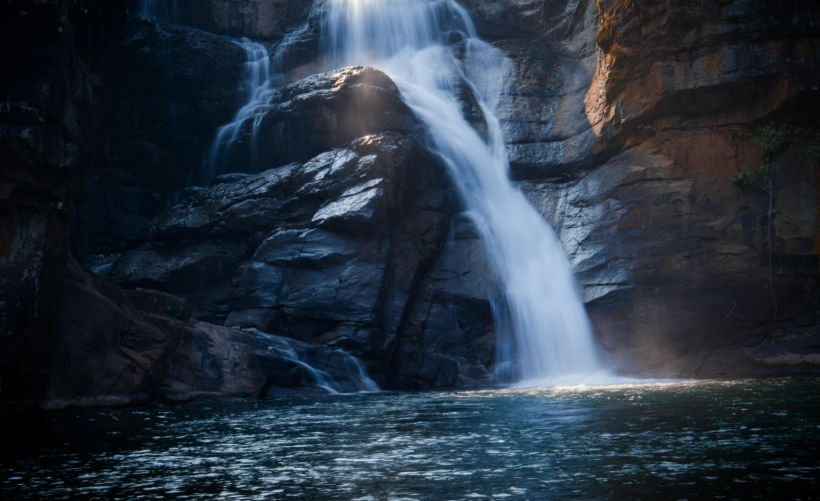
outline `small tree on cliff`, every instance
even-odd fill
[[[756,129],[758,135],[754,140],[754,144],[758,146],[761,150],[758,164],[744,169],[733,178],[733,182],[741,187],[751,187],[765,190],[771,189],[773,182],[773,162],[791,143],[801,141],[810,141],[809,145],[803,149],[802,153],[811,165],[817,165],[820,161],[820,130],[794,126],[787,121],[781,124],[774,122]],[[742,137],[751,137],[751,134],[741,134]]]

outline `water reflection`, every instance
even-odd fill
[[[278,401],[137,409],[47,415],[39,421],[3,418],[4,445],[0,497],[27,499],[285,499],[558,499],[816,499],[817,449],[820,444],[820,399],[817,379],[694,382],[466,391],[375,394]]]

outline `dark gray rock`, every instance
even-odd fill
[[[158,0],[153,3],[154,11],[147,13],[164,22],[192,26],[208,32],[238,37],[248,37],[255,40],[266,40],[277,39],[292,31],[299,25],[305,23],[312,2],[308,0],[273,1],[269,0]],[[136,12],[140,6],[138,1],[132,1],[132,7]]]
[[[310,345],[264,333],[254,329],[240,331],[201,322],[193,322],[183,331],[179,348],[173,354],[167,375],[157,390],[160,401],[178,403],[205,398],[254,398],[317,395],[340,392],[347,393],[372,389],[366,370],[346,352]]]
[[[362,186],[351,188],[316,212],[311,222],[315,227],[343,233],[356,235],[375,233],[386,216],[385,200],[386,196],[384,190],[375,186],[381,183],[381,180],[375,180]]]
[[[239,87],[241,71],[246,59],[245,50],[233,40],[195,29],[172,25],[159,25],[153,18],[129,17],[123,52],[123,73],[113,113],[107,155],[107,168],[120,172],[125,186],[138,187],[154,193],[175,193],[183,188],[190,173],[199,167],[218,127],[230,121],[244,101]]]
[[[158,289],[172,293],[181,293],[206,289],[230,279],[242,262],[241,257],[244,247],[233,242],[221,243],[217,242],[211,243],[185,243],[160,247],[147,246],[124,254],[111,269],[109,276],[116,283],[132,287],[141,287]]]
[[[134,243],[142,245],[124,253],[107,274],[114,282],[125,287],[146,287],[181,295],[192,304],[192,318],[283,336],[331,351],[343,350],[365,359],[377,379],[386,381],[402,321],[408,314],[422,276],[443,243],[453,199],[441,165],[420,144],[417,121],[399,98],[395,86],[384,74],[370,68],[356,67],[311,77],[283,88],[272,105],[261,110],[260,144],[279,144],[282,148],[263,153],[266,163],[278,166],[257,174],[229,174],[220,176],[207,188],[186,189],[173,209],[148,222]],[[328,371],[343,379],[349,360],[336,356]],[[303,127],[314,136],[282,136],[289,126]],[[209,336],[193,333],[185,342],[192,346]],[[204,392],[222,391],[186,380]],[[394,259],[394,252],[400,255],[401,266]],[[241,156],[241,145],[232,152]],[[295,378],[291,367],[284,372]],[[351,138],[353,131],[364,135]]]
[[[414,388],[434,386],[451,386],[457,384],[495,384],[499,382],[492,373],[495,353],[495,321],[491,306],[500,300],[500,292],[486,257],[483,244],[480,240],[472,223],[462,214],[453,219],[449,239],[431,270],[422,281],[405,323],[401,326],[395,367],[394,384],[400,388]]]
[[[152,324],[151,314],[144,315],[128,302],[120,290],[100,277],[82,271],[72,259],[69,263],[69,274],[64,281],[63,299],[61,306],[57,350],[59,354],[52,367],[44,407],[50,409],[76,406],[119,405],[150,402],[154,389],[165,376],[166,362],[169,355],[177,346],[177,333],[172,329],[164,329]]]
[[[173,295],[154,290],[138,288],[135,290],[122,290],[123,295],[128,302],[142,312],[146,312],[173,317],[186,323],[191,316],[191,305],[183,299]]]
[[[73,209],[83,193],[87,179],[99,160],[98,150],[103,143],[118,69],[118,49],[123,36],[126,7],[124,3],[101,0],[51,1],[20,0],[0,3],[0,42],[7,48],[0,56],[0,168],[0,302],[0,400],[38,398],[44,394],[57,343],[58,317]]]
[[[130,16],[126,25],[127,29],[121,55],[123,69],[116,92],[116,99],[110,122],[108,141],[104,148],[105,168],[95,173],[76,212],[72,238],[72,251],[82,265],[91,268],[101,257],[125,251],[147,223],[170,206],[174,194],[182,190],[193,171],[199,168],[217,128],[230,120],[243,101],[238,85],[246,52],[235,41],[191,28],[157,23],[154,19]]]
[[[397,87],[385,74],[372,68],[357,66],[311,76],[287,86],[277,92],[271,105],[259,107],[244,123],[236,141],[227,153],[226,164],[238,166],[257,172],[294,162],[304,162],[354,139],[389,131],[421,134],[417,120],[401,99]],[[251,136],[255,128],[258,135],[256,142]]]
[[[188,321],[191,306],[183,299],[157,291],[141,289],[123,291],[100,276],[80,269],[75,261],[70,260],[65,281],[57,348],[60,354],[53,365],[45,400],[40,405],[45,409],[77,407],[144,404],[156,400],[175,404],[197,399],[262,398],[270,396],[293,396],[374,390],[374,384],[367,376],[367,368],[329,339],[322,347],[263,333],[250,323],[270,322],[271,311],[239,312],[231,316],[232,321],[246,329],[238,330],[197,321]],[[366,336],[359,334],[357,339],[366,340]]]

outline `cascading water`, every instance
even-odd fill
[[[245,38],[237,43],[245,49],[247,58],[243,68],[242,85],[242,92],[246,99],[246,103],[236,114],[232,122],[219,128],[197,179],[192,183],[206,186],[218,175],[226,172],[224,164],[230,149],[240,135],[247,120],[261,106],[268,105],[276,90],[284,84],[282,72],[284,55],[294,41],[298,39],[309,27],[304,27],[288,35],[278,46],[272,58],[264,45]],[[252,128],[251,162],[255,155],[257,137],[258,121],[253,121]],[[242,170],[249,171],[252,166],[239,166]]]
[[[239,44],[244,48],[247,58],[243,71],[242,91],[247,100],[246,104],[238,111],[232,122],[219,128],[206,158],[197,184],[208,185],[220,172],[225,157],[236,140],[246,119],[260,106],[267,103],[271,94],[271,64],[269,52],[262,44],[243,38]]]
[[[334,68],[351,65],[370,65],[387,73],[397,84],[406,103],[427,126],[433,148],[448,167],[470,216],[479,229],[495,272],[503,287],[504,295],[496,304],[496,321],[499,327],[499,359],[495,362],[503,378],[528,380],[547,379],[600,372],[599,364],[588,318],[575,288],[571,268],[560,242],[551,228],[508,178],[509,165],[500,125],[494,114],[505,91],[512,65],[501,51],[479,39],[467,12],[452,0],[329,0],[322,26],[322,50]],[[466,89],[474,95],[486,120],[486,141],[464,117],[457,96]]]
[[[303,370],[303,376],[309,384],[322,389],[331,394],[338,394],[344,391],[340,385],[331,374],[315,368],[309,364],[304,352],[294,347],[295,342],[284,338],[277,338],[278,345],[274,350],[284,358],[297,364]],[[379,392],[380,388],[370,377],[365,367],[357,358],[342,350],[336,350],[348,375],[347,380],[355,386],[357,392]]]

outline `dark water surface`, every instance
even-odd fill
[[[728,499],[817,499],[820,470],[820,379],[773,379],[528,390],[500,389],[472,391],[373,394],[244,403],[219,403],[47,414],[38,418],[0,417],[2,448],[0,497],[11,499],[408,499],[431,500],[472,499]]]

